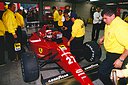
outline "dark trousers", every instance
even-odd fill
[[[12,62],[16,57],[16,55],[14,49],[14,40],[15,40],[12,34],[8,32],[5,33],[6,45],[6,49],[8,53],[8,57]]]
[[[27,44],[23,42],[26,41],[28,41],[22,36],[24,36],[23,33],[22,29],[19,25],[16,32],[17,36],[17,40],[16,38],[17,42],[21,44],[21,50],[16,52],[18,54],[19,60],[20,58],[20,54],[25,51],[23,49],[23,44],[25,45]],[[23,40],[23,38],[24,38],[24,39]]]
[[[117,58],[118,59],[120,56],[120,54],[111,53],[107,52],[106,55],[106,59],[104,60],[103,61],[100,66],[99,69],[98,73],[99,77],[99,78],[104,84],[105,85],[113,85],[113,84],[110,79],[110,75],[113,68],[114,68],[113,64]],[[124,82],[119,85],[125,85],[126,83],[124,79],[122,79],[120,80]],[[123,64],[122,68],[124,66]],[[126,60],[127,60],[127,59],[126,58]],[[125,64],[125,63],[124,62],[124,64]]]
[[[71,31],[67,30],[64,30],[63,32],[63,36],[67,38],[69,41],[71,37]]]
[[[22,29],[19,25],[16,32],[16,33],[18,37],[18,42],[22,43],[21,44],[22,47],[23,45],[27,46],[27,35],[26,31],[22,31]]]
[[[101,26],[101,24],[93,24],[92,31],[92,41],[97,41],[99,37],[100,30]]]
[[[82,56],[83,50],[83,44],[84,36],[77,38],[75,38],[71,41],[70,48],[71,53],[76,57],[76,60],[80,60],[78,59]]]
[[[21,44],[23,40],[22,39],[22,30],[20,26],[19,25],[16,32],[18,39],[17,37],[18,42],[21,42]]]
[[[4,64],[5,62],[5,56],[4,52],[5,54],[5,50],[4,47],[5,49],[4,45],[5,47],[4,40],[4,36],[0,36],[0,64]]]
[[[59,26],[58,25],[58,21],[53,21],[54,28],[58,28]]]

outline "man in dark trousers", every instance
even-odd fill
[[[101,64],[99,68],[99,77],[102,81],[104,84],[105,85],[113,85],[110,79],[110,74],[112,70],[112,69],[116,68],[121,69],[123,68],[124,64],[128,62],[127,59],[128,61],[128,23],[127,23],[119,17],[117,15],[116,17],[115,11],[111,8],[106,7],[103,11],[102,13],[103,19],[103,20],[106,24],[105,23],[104,36],[102,36],[99,40],[99,44],[104,44],[104,45],[106,52],[106,57]],[[126,85],[126,82],[122,79],[119,80],[124,81],[119,84],[120,85]]]
[[[16,8],[15,4],[14,3],[10,3],[8,6],[8,8],[4,13],[2,17],[3,22],[5,26],[5,31],[7,32],[5,32],[6,46],[8,54],[8,58],[12,61],[14,61],[16,58],[16,56],[14,48],[14,42],[17,37],[17,35],[15,31],[16,31],[18,26],[16,20],[14,13]]]
[[[81,52],[82,54],[83,42],[85,34],[85,27],[84,22],[80,19],[78,18],[76,14],[75,14],[71,16],[71,19],[74,24],[73,23],[72,29],[71,36],[68,42],[68,46],[70,46],[70,50],[73,55],[76,56],[76,60],[78,60],[79,62],[80,56]]]

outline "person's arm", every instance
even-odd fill
[[[70,40],[68,42],[68,46],[70,46],[70,42],[75,38],[71,36]]]
[[[0,25],[1,27],[0,32],[4,34],[5,32],[5,27],[1,19],[0,21]]]
[[[104,36],[102,36],[99,40],[99,45],[102,45],[104,40]]]
[[[21,28],[24,28],[25,25],[24,20],[22,14],[20,17]]]
[[[121,56],[116,60],[113,64],[115,68],[121,68],[121,67],[123,63],[123,62],[128,55],[128,50],[125,49]]]
[[[123,27],[122,25],[122,29],[118,29],[115,35],[116,35],[116,38],[120,45],[124,47],[124,50],[120,57],[116,60],[113,64],[115,68],[121,68],[123,63],[123,62],[128,55],[128,39],[127,35],[128,37],[128,32],[127,28],[125,28],[126,27],[127,27],[126,25],[123,29]]]

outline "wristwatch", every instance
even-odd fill
[[[123,60],[119,58],[119,59],[122,63],[124,60]]]

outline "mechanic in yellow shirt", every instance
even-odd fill
[[[0,14],[0,66],[6,65],[5,64],[5,53],[4,55],[5,50],[4,47],[5,49],[4,45],[5,47],[4,37],[5,31],[5,27],[1,19],[2,16]]]
[[[65,21],[64,15],[62,10],[58,10],[59,16],[58,22],[58,26],[61,27],[63,26],[63,22]]]
[[[22,15],[23,11],[20,9],[19,8],[15,14],[15,15],[17,22],[18,26],[21,26],[19,27],[24,28],[24,19]]]
[[[110,74],[113,68],[121,68],[119,69],[123,68],[123,63],[124,65],[127,61],[128,59],[127,55],[128,57],[128,23],[127,23],[119,17],[117,16],[116,15],[112,8],[105,8],[102,12],[103,20],[106,24],[105,27],[104,36],[100,38],[99,43],[100,44],[104,44],[104,45],[106,52],[106,57],[101,64],[99,68],[99,78],[104,84],[105,85],[113,85],[110,79]],[[125,84],[127,83],[121,79],[121,81],[123,81],[123,84],[122,83],[119,85],[127,85]]]
[[[68,46],[70,46],[70,50],[72,54],[76,57],[76,60],[79,60],[80,56],[80,54],[82,54],[83,43],[85,32],[85,27],[84,22],[80,19],[78,19],[76,14],[73,14],[71,17],[72,22],[74,22],[74,23],[72,27],[71,37],[68,42]]]
[[[22,36],[22,30],[24,27],[24,19],[22,15],[23,11],[20,9],[19,8],[15,14],[15,17],[17,21],[18,27],[16,32],[18,37],[18,40],[21,44],[21,46],[23,41]]]
[[[14,43],[14,42],[17,37],[16,31],[18,26],[16,21],[14,13],[16,8],[15,4],[14,3],[10,3],[8,6],[8,9],[3,13],[2,20],[5,26],[5,31],[6,31],[5,35],[6,41],[6,46],[8,47],[5,47],[9,49],[7,49],[8,53],[8,56],[11,61],[15,61],[13,60],[17,57],[16,56],[14,49],[14,45],[13,47]]]
[[[53,12],[53,24],[55,28],[58,28],[58,26],[59,14],[57,9],[54,5],[52,8]]]

